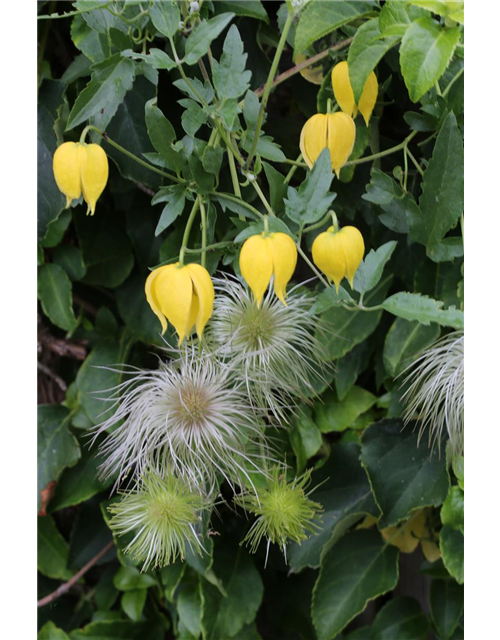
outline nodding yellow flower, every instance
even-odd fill
[[[312,254],[314,262],[319,269],[327,276],[329,280],[334,282],[337,292],[342,279],[346,276],[352,288],[354,276],[363,258],[365,248],[363,238],[359,230],[351,226],[347,226],[337,231],[333,225],[327,231],[318,235],[312,246]]]
[[[316,114],[307,120],[302,129],[299,143],[302,154],[307,165],[311,168],[323,149],[329,148],[332,167],[338,176],[341,168],[349,158],[353,148],[356,136],[356,129],[353,119],[345,113],[338,112],[331,114]]]
[[[276,295],[285,305],[286,287],[294,272],[297,261],[297,250],[294,242],[291,237],[284,233],[274,231],[268,234],[264,233],[252,236],[245,241],[240,252],[239,264],[242,275],[252,291],[259,308],[261,305],[263,296],[270,283],[271,278],[274,274],[274,291]]]
[[[178,342],[179,346],[195,326],[197,334],[201,340],[205,325],[212,315],[214,299],[214,287],[208,271],[200,265],[192,263],[182,266],[178,263],[160,267],[152,271],[146,280],[145,291],[147,300],[152,310],[160,320],[163,334],[166,330],[169,322],[173,325],[177,332],[179,338]]]
[[[333,67],[331,76],[333,92],[338,103],[343,112],[350,116],[356,117],[358,110],[362,115],[367,126],[376,102],[378,93],[378,82],[375,74],[372,70],[365,83],[361,97],[357,106],[356,104],[349,76],[348,63],[344,60]]]
[[[88,206],[87,214],[94,215],[96,203],[107,183],[109,171],[108,161],[105,151],[98,144],[91,144],[67,142],[58,147],[53,158],[53,170],[56,183],[61,192],[66,196],[66,207],[70,206],[72,199],[78,199],[82,195]]]

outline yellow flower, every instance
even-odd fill
[[[96,203],[105,188],[108,178],[109,168],[106,153],[99,145],[70,142],[66,142],[59,146],[53,157],[53,169],[55,180],[59,189],[66,197],[66,208],[70,205],[72,200],[80,198],[82,194],[88,206],[87,214],[94,215]]]
[[[333,67],[331,76],[333,91],[336,99],[343,112],[350,116],[356,117],[358,109],[363,116],[367,127],[377,99],[378,89],[378,82],[375,74],[372,70],[365,83],[361,97],[357,106],[356,104],[349,76],[348,63],[344,60]]]
[[[346,276],[352,288],[354,276],[363,258],[365,248],[363,238],[359,230],[351,226],[347,226],[337,231],[332,225],[327,231],[319,234],[313,243],[312,252],[314,263],[327,277],[335,283],[337,292],[342,279]]]
[[[205,325],[213,313],[214,293],[214,288],[208,271],[200,265],[191,263],[183,266],[177,263],[157,268],[151,272],[146,281],[145,290],[147,300],[153,311],[160,320],[163,334],[167,328],[167,319],[175,328],[179,338],[179,346],[195,326],[198,337],[201,339]]]
[[[271,278],[274,274],[274,291],[278,298],[285,304],[286,287],[294,272],[297,260],[297,250],[294,242],[291,237],[284,233],[274,232],[268,234],[253,235],[245,241],[241,249],[239,262],[241,273],[254,295],[258,307],[260,307],[264,293],[269,285]]]
[[[300,70],[300,75],[309,82],[313,84],[320,85],[322,84],[324,78],[322,64],[320,63],[317,65],[310,66],[303,68],[305,69]],[[307,60],[307,55],[300,53],[296,56],[295,61],[296,65],[299,65]]]
[[[338,176],[341,168],[349,158],[354,145],[356,134],[356,128],[353,119],[344,113],[339,112],[331,114],[316,114],[307,120],[301,131],[299,147],[306,162],[310,169],[323,149],[328,147],[333,168]]]

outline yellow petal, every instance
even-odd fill
[[[377,100],[378,90],[378,82],[375,73],[372,71],[369,75],[365,83],[358,107],[361,114],[362,114],[366,124],[368,126],[371,115]]]
[[[252,291],[258,307],[261,305],[263,296],[269,284],[273,271],[273,260],[269,244],[262,235],[253,235],[245,241],[241,249],[239,261],[240,270],[243,277]]]
[[[160,304],[156,296],[156,280],[158,276],[165,267],[159,267],[151,272],[148,277],[145,284],[145,292],[147,300],[152,310],[159,319],[162,327],[162,335],[166,330],[168,325],[165,316],[160,308]]]
[[[196,329],[198,337],[202,338],[203,331],[206,324],[210,318],[213,312],[214,296],[214,289],[212,281],[208,272],[205,268],[195,263],[191,263],[186,266],[192,281],[194,290],[193,293],[193,307],[197,302],[198,309],[196,315]]]
[[[193,293],[193,286],[190,274],[186,267],[179,267],[179,262],[174,265],[168,265],[162,268],[160,273],[154,282],[155,288],[155,294],[161,310],[168,320],[175,328],[179,337],[178,345],[180,345],[186,336],[188,332]]]
[[[324,114],[316,114],[307,120],[302,129],[300,140],[300,149],[307,165],[311,168],[323,149],[327,146],[327,116]]]
[[[329,230],[318,235],[314,241],[312,247],[312,252],[313,260],[316,265],[329,279],[334,281],[337,292],[341,281],[345,275],[346,269],[344,253],[342,245],[338,238],[339,233],[333,233],[333,226]]]
[[[309,82],[313,84],[320,85],[322,84],[324,76],[323,75],[323,69],[321,64],[306,67],[300,71],[300,75]],[[305,54],[301,53],[295,57],[295,63],[298,65],[306,61],[307,58]]]
[[[339,231],[338,236],[343,248],[345,259],[345,264],[346,270],[345,274],[352,288],[353,282],[354,276],[363,258],[365,249],[363,237],[359,230],[352,226],[346,226]]]
[[[349,75],[348,64],[345,60],[335,65],[332,70],[331,76],[333,92],[336,100],[341,110],[349,116],[356,115],[356,108],[353,91],[351,85]]]
[[[105,151],[98,145],[92,143],[87,145],[82,145],[81,164],[81,185],[84,198],[88,205],[88,209],[87,213],[94,216],[96,203],[106,185],[108,178],[109,169],[107,157]]]
[[[341,112],[325,115],[328,120],[328,145],[332,166],[338,176],[341,168],[347,161],[352,151],[354,145],[356,134],[356,128],[353,119],[347,114]]]
[[[377,518],[374,517],[370,515],[367,515],[362,521],[361,523],[357,525],[356,529],[363,529],[372,527],[377,521]]]
[[[56,183],[59,189],[66,197],[66,207],[68,207],[73,199],[78,199],[81,195],[81,181],[80,177],[81,161],[81,157],[80,153],[83,146],[78,143],[70,142],[66,142],[59,146],[54,154],[53,161],[53,170]]]
[[[274,285],[274,290],[277,297],[285,304],[286,287],[295,270],[297,259],[297,250],[294,242],[291,237],[284,233],[279,232],[270,234],[267,239],[270,249],[273,261]]]
[[[422,537],[426,534],[426,516],[425,509],[421,509],[413,515],[403,524],[399,526],[394,526],[381,530],[381,534],[384,539],[388,541],[392,538],[390,543],[399,548],[404,553],[412,553],[417,547]],[[396,537],[395,535],[399,530],[399,533]]]
[[[423,540],[421,544],[423,554],[427,561],[432,563],[438,560],[441,556],[441,552],[437,544],[431,541]]]

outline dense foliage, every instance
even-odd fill
[[[463,83],[463,2],[202,0],[38,2],[38,296],[39,300],[38,547],[40,639],[319,640],[333,639],[456,640],[463,637]],[[212,444],[201,435],[195,446],[179,440],[165,480],[149,468],[157,463],[154,447],[136,473],[130,467],[128,406],[119,403],[121,391],[131,403],[139,392],[128,374],[148,370],[149,391],[133,409],[154,421],[155,399],[187,380],[218,386],[219,413],[202,424],[208,435],[238,425],[229,450],[221,439],[211,466]],[[189,272],[188,335],[179,347],[175,290],[144,289],[152,268],[177,264],[202,264],[216,283],[215,311],[210,318],[210,292],[202,293],[197,266]],[[262,306],[282,332],[262,323],[258,355],[236,357],[225,310],[242,308],[254,324],[258,311],[251,292],[273,279]],[[99,145],[100,172],[79,169],[83,182],[67,200],[59,188],[76,160],[52,164],[56,149],[67,142]],[[353,145],[340,134],[332,148],[309,158],[308,140],[299,141],[305,122],[317,113],[319,126],[354,118]],[[347,119],[344,100],[332,91],[332,68],[346,60],[354,108]],[[197,359],[204,345],[216,345],[224,366],[234,358],[241,371],[204,369]],[[275,466],[267,477],[253,462],[263,449],[259,430],[270,435]],[[151,560],[147,528],[157,525],[166,542]],[[376,102],[372,113],[361,105],[367,81]],[[263,357],[266,342],[280,341],[278,356]],[[134,546],[131,517],[147,530]],[[263,259],[269,259],[268,281],[254,275]],[[137,443],[141,457],[145,428],[137,417]],[[341,246],[348,252],[342,265],[329,259]],[[170,354],[181,354],[182,364],[171,371]],[[172,521],[183,540],[170,541]],[[78,163],[91,161],[70,146]],[[253,435],[253,413],[258,414],[258,437]],[[109,178],[103,164],[102,149],[109,159]],[[284,301],[287,269],[293,274]],[[335,155],[342,144],[348,159]],[[231,476],[232,462],[242,471]]]

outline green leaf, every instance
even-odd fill
[[[208,116],[207,114],[198,103],[191,99],[187,98],[178,101],[181,106],[186,107],[182,114],[181,123],[184,130],[189,136],[194,137],[201,126],[206,123]]]
[[[361,440],[362,447],[361,460],[367,471],[376,500],[383,514],[378,524],[380,529],[394,525],[409,517],[413,510],[426,506],[439,506],[445,499],[449,489],[449,480],[444,457],[440,459],[437,449],[432,452],[422,444],[418,445],[418,436],[410,425],[404,428],[404,423],[398,419],[385,419],[369,426],[363,434]]]
[[[458,483],[461,489],[464,490],[464,457],[460,456],[459,458],[453,460],[452,465],[453,471],[456,477],[457,477]]]
[[[72,287],[70,279],[64,269],[55,264],[46,264],[40,269],[38,279],[38,297],[41,303],[44,314],[50,319],[52,323],[66,331],[72,331],[77,325],[77,321],[75,317],[72,305]]]
[[[323,313],[321,317],[325,324],[324,328],[320,327],[315,334],[323,346],[322,358],[326,360],[332,360],[343,356],[373,333],[380,321],[382,313],[381,311],[368,312],[364,311],[352,311],[336,306]],[[383,301],[390,285],[391,278],[387,278],[381,282],[365,296],[364,302],[365,306],[378,305]]]
[[[389,376],[394,378],[404,371],[411,363],[415,361],[420,352],[438,339],[440,332],[439,326],[435,324],[431,324],[426,326],[417,322],[411,322],[401,318],[396,318],[386,335],[383,353],[383,359],[385,368]]]
[[[59,405],[47,405],[38,405],[37,452],[38,475],[37,490],[38,501],[36,510],[40,510],[41,500],[40,492],[46,487],[49,482],[58,480],[63,470],[76,464],[80,457],[80,450],[77,440],[67,429],[69,412],[66,408]]]
[[[331,393],[325,398],[323,403],[318,403],[315,415],[317,425],[322,433],[341,432],[349,428],[356,419],[362,414],[367,411],[374,405],[377,400],[376,396],[361,387],[353,386],[342,401],[339,401],[334,393]]]
[[[143,54],[136,52],[131,49],[127,49],[121,52],[121,56],[136,60],[140,60],[155,69],[164,69],[171,70],[177,66],[175,62],[167,53],[160,49],[154,47],[150,49],[148,54]]]
[[[177,599],[177,610],[179,617],[180,624],[186,628],[194,637],[198,638],[202,632],[202,619],[203,605],[200,578],[196,575],[189,579],[182,581]]]
[[[118,570],[114,577],[113,582],[115,588],[121,591],[146,590],[150,587],[157,585],[157,582],[151,573],[141,573],[136,567],[125,567],[121,566]]]
[[[357,104],[361,97],[365,83],[369,75],[374,69],[385,54],[399,40],[399,36],[389,36],[382,39],[379,27],[379,19],[375,18],[365,23],[359,27],[349,48],[347,61],[349,66],[349,76],[354,95],[354,98]]]
[[[368,342],[363,342],[355,347],[341,359],[337,360],[336,365],[335,382],[335,386],[338,398],[342,401],[355,383],[358,377],[367,367],[371,349]]]
[[[186,567],[186,563],[181,561],[179,558],[175,562],[165,567],[160,570],[160,578],[164,590],[165,596],[169,602],[173,602],[175,592],[184,574]]]
[[[331,2],[323,0],[315,0],[314,2],[310,2],[301,13],[295,35],[294,48],[296,53],[300,53],[305,51],[317,40],[346,24],[364,16],[371,12],[374,8],[372,4],[368,2],[354,1],[341,1]]]
[[[302,469],[305,468],[308,459],[315,455],[319,450],[322,444],[322,437],[317,425],[312,418],[312,411],[310,407],[306,406],[299,409],[292,419],[292,430],[290,433],[290,440],[295,453],[300,464],[297,465]]]
[[[285,162],[286,157],[279,147],[279,145],[274,142],[270,136],[264,135],[260,135],[256,148],[257,155],[275,162]],[[244,139],[242,145],[243,149],[249,152],[252,144],[253,139],[248,134]]]
[[[218,176],[220,171],[224,154],[224,149],[221,147],[215,147],[207,145],[203,153],[202,158],[202,164],[205,171],[214,175]]]
[[[52,621],[48,621],[40,630],[37,636],[37,640],[69,640],[69,637],[63,630],[58,628]]]
[[[180,12],[176,2],[154,2],[149,10],[149,15],[152,22],[156,29],[162,34],[168,38],[170,38],[174,36],[178,30],[181,17],[180,16]]]
[[[440,547],[443,561],[446,568],[459,584],[463,584],[464,580],[464,536],[462,532],[447,525],[444,525],[440,533]]]
[[[251,76],[251,71],[245,71],[247,56],[244,52],[242,40],[236,25],[232,25],[227,34],[223,47],[223,52],[219,64],[215,59],[213,62],[213,79],[214,85],[219,97],[226,99],[231,98],[239,98],[249,88]]]
[[[50,222],[47,227],[46,233],[40,244],[45,248],[53,248],[58,246],[61,242],[72,220],[72,215],[71,210],[64,210],[58,217]]]
[[[86,273],[86,267],[83,261],[82,254],[79,248],[74,245],[64,244],[57,247],[54,252],[53,257],[54,263],[56,264],[64,270],[72,281],[76,281],[82,279]]]
[[[185,190],[180,184],[169,188],[168,193],[165,193],[164,200],[167,200],[167,204],[163,210],[157,225],[155,232],[155,236],[159,235],[173,223],[183,212],[185,204]],[[161,201],[157,198],[155,202]]]
[[[326,147],[321,153],[315,163],[311,171],[297,191],[293,186],[288,188],[288,199],[285,199],[285,210],[288,217],[299,225],[316,222],[324,216],[336,196],[334,193],[328,193],[333,177],[331,168],[330,153]]]
[[[164,640],[165,634],[165,630],[164,623],[158,618],[142,622],[137,622],[114,620],[92,622],[81,629],[77,629],[70,632],[70,640],[145,640]]]
[[[397,596],[385,604],[377,614],[371,629],[370,640],[427,640],[429,631],[429,623],[427,618],[421,609],[419,602],[415,598],[404,596]]]
[[[464,609],[464,587],[451,580],[433,580],[431,584],[429,600],[432,619],[439,636],[440,640],[450,640],[462,617]]]
[[[58,188],[54,178],[52,165],[54,153],[57,147],[56,137],[53,129],[55,121],[47,109],[39,104],[37,114],[37,203],[38,225],[38,237],[40,241],[45,235],[49,224],[57,219],[65,206],[65,198]]]
[[[398,551],[393,545],[386,545],[380,535],[374,530],[357,530],[348,534],[333,546],[325,557],[313,592],[312,615],[319,640],[331,640],[357,615],[364,610],[369,601],[393,589],[398,582]]]
[[[270,203],[273,210],[278,214],[284,208],[284,198],[286,194],[287,185],[284,181],[286,177],[278,171],[271,165],[264,161],[262,164],[269,186],[270,192]]]
[[[243,550],[234,551],[219,547],[215,565],[217,574],[221,576],[227,593],[226,598],[212,585],[205,581],[201,583],[203,607],[202,624],[205,640],[219,640],[233,637],[247,624],[251,623],[254,619],[261,603],[264,589],[261,577],[248,554]]]
[[[422,193],[419,200],[421,214],[417,219],[413,219],[410,226],[410,235],[427,246],[427,255],[432,259],[437,260],[435,255],[439,248],[440,244],[446,234],[456,223],[463,212],[464,206],[464,179],[463,175],[464,159],[463,142],[454,113],[450,112],[443,123],[434,148],[432,157],[424,174],[422,185]]]
[[[353,286],[354,290],[363,293],[373,289],[379,282],[386,264],[390,258],[397,244],[397,241],[389,241],[375,250],[370,251],[360,265],[355,275]]]
[[[411,21],[406,10],[404,3],[400,2],[400,0],[388,0],[382,8],[379,18],[379,25],[380,31],[383,36],[395,35],[402,36],[410,25]]]
[[[265,9],[260,0],[244,0],[243,2],[240,0],[217,0],[214,6],[217,13],[228,11],[234,12],[235,14],[254,18],[269,23],[269,18]]]
[[[374,501],[366,474],[359,461],[360,446],[356,443],[332,444],[330,456],[323,467],[313,473],[313,487],[321,484],[311,498],[320,503],[324,509],[319,522],[320,529],[316,535],[312,535],[300,544],[294,543],[289,546],[287,552],[291,571],[296,573],[307,567],[317,568],[327,552],[351,525],[366,515],[379,516],[379,511]]]
[[[147,596],[147,589],[137,589],[135,590],[126,591],[122,596],[121,601],[121,606],[123,610],[130,619],[135,622],[140,621]]]
[[[422,17],[411,24],[403,36],[400,52],[401,71],[412,101],[417,102],[439,79],[446,69],[452,57],[460,38],[460,32],[458,27],[447,29],[442,28],[436,21],[429,17]]]
[[[154,147],[161,156],[166,162],[168,167],[177,170],[181,168],[182,164],[178,153],[171,147],[176,139],[176,134],[172,125],[162,112],[156,105],[157,99],[153,98],[145,104],[145,117],[148,134]]]
[[[235,15],[233,12],[227,12],[218,15],[208,21],[203,20],[188,37],[186,41],[184,62],[188,65],[193,65],[203,56],[207,53],[212,41],[216,39],[229,23]]]
[[[137,76],[131,89],[126,95],[106,130],[111,139],[141,159],[144,153],[152,152],[153,150],[147,131],[144,119],[145,108],[146,102],[154,97],[156,88],[142,76]],[[157,187],[161,182],[161,177],[135,161],[128,156],[120,152],[111,145],[104,142],[106,153],[116,164],[123,177],[152,187]]]
[[[71,38],[75,47],[81,51],[93,64],[102,61],[110,56],[110,42],[107,34],[98,33],[89,27],[82,15],[76,15],[71,24]]]
[[[464,492],[459,486],[452,486],[444,503],[441,510],[441,520],[444,525],[448,525],[456,529],[460,529],[463,534],[464,520]]]
[[[424,325],[429,325],[432,321],[443,326],[450,326],[456,329],[464,329],[464,313],[452,306],[447,309],[443,309],[444,303],[416,293],[404,292],[399,292],[386,299],[382,304],[383,308],[394,315],[404,318],[411,321],[417,321]]]
[[[115,114],[127,91],[131,89],[135,74],[135,65],[131,60],[124,58],[118,53],[109,58],[92,66],[93,71],[90,82],[78,96],[69,115],[66,130],[70,130],[97,114],[96,125],[100,128],[105,129]]]
[[[49,516],[38,517],[38,524],[37,529],[38,533],[37,544],[37,566],[39,571],[48,577],[61,580],[67,580],[71,577],[72,573],[67,567],[68,555],[68,545],[58,530],[53,519]]]

